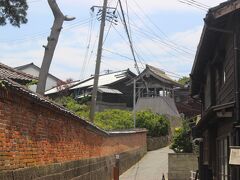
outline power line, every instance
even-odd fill
[[[49,35],[49,31],[44,31],[46,32],[42,32],[31,35],[32,36],[27,35],[22,37],[22,38],[11,40],[0,40],[0,43],[19,43],[29,41],[35,40],[45,37],[48,33]],[[67,25],[63,27],[63,31],[75,28],[89,23],[91,19],[86,19],[84,20],[80,20],[74,23]]]
[[[183,57],[181,58],[190,62],[193,62],[189,59],[190,58],[186,56],[182,53],[175,47],[173,47],[166,43],[161,41],[158,40],[160,39],[152,37],[151,35],[146,33],[147,32],[143,32],[142,30],[136,28],[136,32],[140,33],[141,35],[141,36],[139,36],[141,39],[142,35],[144,35],[147,37],[148,37],[148,39],[155,43],[157,42],[159,43],[158,45],[162,44],[161,45],[163,46],[173,50],[176,54],[177,53]],[[179,58],[180,57],[170,52],[166,52],[169,54],[175,57]]]
[[[110,32],[112,25],[113,27],[114,18],[112,18],[108,29],[107,33],[103,42],[103,46],[104,45],[107,38]],[[115,8],[116,9],[117,9],[119,3],[118,0]],[[116,10],[114,11],[116,12]],[[115,16],[115,13],[114,14]]]
[[[193,7],[197,8],[206,12],[208,9],[199,5],[196,5],[187,1],[181,0],[177,0],[181,3],[186,4]]]
[[[89,53],[91,40],[92,38],[92,32],[93,28],[95,25],[96,20],[95,20],[93,25],[93,22],[94,14],[91,12],[90,11],[91,21],[89,23],[88,35],[87,44],[86,52],[85,53],[83,62],[81,70],[80,74],[81,72],[81,74],[79,78],[84,76],[86,65]]]
[[[136,6],[134,7],[138,7],[141,11],[144,16],[145,14],[146,19],[162,34],[166,39],[167,41],[168,39],[168,42],[174,45],[180,49],[182,48],[190,52],[191,50],[192,52],[192,50],[188,48],[178,44],[169,39],[169,36],[168,38],[167,34],[164,33],[153,21],[145,12],[143,8],[134,0],[132,1],[134,2]],[[144,22],[140,16],[135,12],[133,8],[131,8],[133,13],[144,23]],[[151,29],[154,34],[155,35],[159,38],[161,39],[161,38],[158,34],[154,33],[156,32],[149,27],[151,26],[147,26],[149,29],[150,31]]]
[[[125,55],[123,55],[117,52],[115,52],[111,50],[107,49],[102,49],[105,51],[118,56],[129,60],[133,60],[133,59]],[[161,68],[160,70],[161,70],[170,74],[175,74],[175,76],[171,75],[170,76],[178,78],[182,78],[183,76],[180,75],[175,73]],[[144,68],[143,68],[141,69],[146,69]]]
[[[202,7],[205,8],[209,9],[211,7],[207,5],[202,3],[195,0],[186,0],[184,1],[188,1],[188,2]]]
[[[124,25],[128,38],[130,46],[131,51],[135,62],[135,67],[138,73],[139,74],[140,74],[140,70],[139,70],[137,62],[134,51],[133,46],[129,32],[126,21],[123,9],[121,2],[121,0],[118,0],[119,2],[120,7],[123,19]]]

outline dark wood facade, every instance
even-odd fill
[[[205,20],[205,24],[192,71],[191,76],[191,93],[192,97],[202,102],[202,113],[201,120],[199,121],[194,129],[194,134],[195,138],[200,138],[200,152],[199,163],[200,179],[203,180],[235,180],[240,179],[240,171],[239,166],[229,166],[230,146],[240,146],[238,129],[239,119],[239,111],[238,107],[239,101],[238,93],[239,91],[238,82],[239,64],[240,58],[238,50],[240,41],[239,36],[240,30],[239,26],[240,16],[240,0],[237,1],[229,1],[211,9],[207,15]]]

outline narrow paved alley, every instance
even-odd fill
[[[170,147],[166,147],[158,150],[149,152],[144,156],[142,160],[141,160],[131,168],[123,174],[120,176],[120,180],[162,180],[163,173],[165,175],[165,179],[167,179],[168,167],[168,153],[172,153],[173,151],[168,148]]]

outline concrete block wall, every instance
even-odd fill
[[[196,171],[198,168],[198,161],[197,156],[196,154],[188,153],[174,153],[176,154],[171,153],[169,154],[168,155],[168,179],[171,180],[189,180],[189,179],[191,175],[190,171]]]
[[[155,137],[149,137],[148,135],[147,140],[147,150],[150,151],[156,150],[164,147],[168,146],[170,142],[170,140],[169,136]]]
[[[37,100],[33,98],[24,92],[7,86],[3,88],[0,87],[0,171],[2,175],[12,177],[16,174],[23,179],[32,179],[30,174],[30,178],[23,178],[31,173],[34,168],[34,179],[38,173],[43,175],[43,177],[53,174],[57,174],[55,179],[59,176],[64,177],[60,172],[61,168],[66,175],[74,163],[77,167],[87,162],[86,165],[96,161],[101,162],[93,159],[105,158],[106,162],[115,154],[128,153],[136,160],[146,152],[146,131],[142,130],[114,133],[107,133],[86,122],[78,117],[74,116],[70,113],[66,113],[54,107],[49,105],[49,102],[41,99]],[[82,171],[79,169],[72,174],[81,175]],[[131,154],[130,152],[136,152]]]

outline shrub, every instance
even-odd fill
[[[95,116],[95,124],[101,128],[105,130],[117,130],[128,129],[133,128],[134,125],[131,112],[122,110],[112,109],[114,110],[106,110],[102,112],[97,112]]]
[[[68,109],[73,112],[77,115],[85,119],[88,119],[89,117],[89,108],[88,106],[83,104],[79,104],[75,99],[74,101],[74,98],[70,96],[66,96],[66,97],[57,98],[55,101],[60,104],[67,108]]]
[[[136,127],[141,128],[146,128],[148,131],[148,135],[154,137],[164,136],[168,135],[169,130],[170,126],[170,124],[168,120],[165,116],[161,115],[159,115],[155,114],[148,110],[149,111],[142,111],[137,113],[136,120]]]
[[[176,128],[175,131],[173,138],[173,144],[171,145],[171,149],[178,153],[192,153],[193,151],[193,145],[191,140],[190,129],[187,123],[185,122],[183,122],[183,124],[181,128]]]
[[[97,126],[105,130],[118,130],[129,129],[134,127],[134,124],[132,112],[123,110],[113,109],[111,110],[106,110],[102,112],[97,112],[95,115],[95,119],[94,121]],[[155,114],[150,111],[141,111],[136,114],[136,127],[139,128],[146,128],[148,131],[148,135],[154,137],[164,136],[168,135],[168,131],[170,127],[168,119],[164,116]],[[89,119],[89,106],[80,104],[70,96],[66,96],[68,97],[62,97],[55,100],[58,103],[64,106],[68,109],[73,112],[77,115],[87,120]]]

